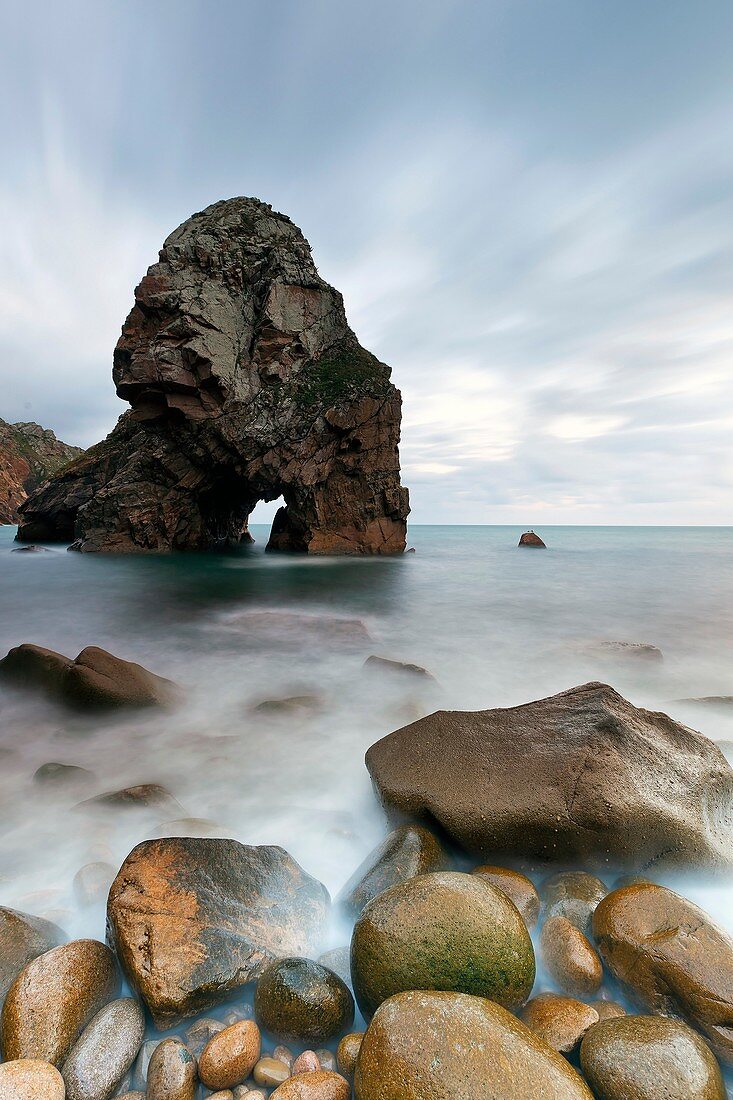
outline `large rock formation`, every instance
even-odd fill
[[[590,683],[545,699],[512,708],[472,712],[437,712],[384,737],[368,750],[365,763],[387,808],[440,825],[460,846],[484,856],[509,855],[564,861],[585,858],[605,864],[609,859],[634,866],[698,864],[728,870],[733,864],[733,771],[715,744],[664,714],[636,708],[606,684]]]
[[[22,508],[19,539],[72,541],[82,551],[200,549],[246,537],[248,516],[258,501],[285,498],[274,522],[269,547],[313,552],[392,553],[404,550],[408,496],[399,479],[400,392],[390,383],[390,369],[361,347],[347,323],[341,295],[318,276],[307,240],[290,220],[256,199],[238,198],[213,204],[175,229],[136,290],[134,303],[115,351],[113,375],[119,396],[132,405],[109,437],[33,495]]]
[[[0,418],[0,524],[12,524],[18,521],[18,507],[26,500],[27,496],[50,476],[82,454],[83,449],[60,442],[52,431],[32,422],[7,423]]]

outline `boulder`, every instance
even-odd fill
[[[65,1088],[63,1079],[58,1070],[47,1062],[35,1059],[19,1059],[0,1063],[0,1097],[4,1100],[65,1100]]]
[[[462,993],[410,991],[392,997],[379,1007],[365,1034],[356,1063],[354,1086],[356,1100],[434,1100],[443,1096],[456,1100],[593,1100],[591,1092],[569,1063],[509,1012],[494,1002]]]
[[[382,800],[389,811],[436,822],[465,849],[483,854],[505,853],[552,860],[609,859],[628,864],[695,864],[728,869],[733,861],[733,771],[715,744],[665,715],[636,708],[606,684],[590,683],[539,701],[512,708],[473,712],[436,712],[381,739],[368,750],[365,760]]]
[[[354,1018],[354,1001],[350,990],[337,974],[316,962],[301,958],[285,958],[274,961],[258,980],[254,1002],[256,1019],[262,1028],[281,1040],[309,1044],[324,1043],[341,1035],[352,1025]]]
[[[447,857],[439,841],[428,829],[415,825],[402,825],[389,834],[366,858],[358,867],[337,896],[337,903],[352,915],[357,916],[373,898],[398,882],[423,874],[439,870],[445,865]]]
[[[212,204],[183,223],[169,237],[135,291],[135,302],[114,352],[113,376],[118,396],[132,405],[109,436],[35,493],[22,505],[18,538],[24,541],[75,540],[75,548],[88,552],[195,550],[248,540],[247,520],[258,500],[286,499],[273,524],[268,548],[315,553],[401,553],[405,546],[408,493],[401,485],[398,452],[402,398],[390,380],[390,368],[362,348],[347,322],[341,295],[318,275],[307,240],[290,220],[254,198],[236,198]]]
[[[593,920],[593,931],[603,960],[611,972],[643,1008],[655,1014],[681,1017],[702,1032],[718,1056],[733,1065],[733,940],[700,908],[667,888],[652,884],[638,884],[624,887],[609,894],[597,907]]]
[[[126,858],[111,888],[108,903],[108,934],[132,986],[139,991],[159,1027],[167,1027],[221,1001],[248,982],[257,979],[274,958],[289,955],[309,955],[317,949],[328,911],[329,897],[325,887],[305,873],[283,848],[266,846],[254,847],[223,839],[181,837],[141,842]]]
[[[540,548],[546,548],[546,544],[534,531],[530,530],[521,535],[518,545],[519,547]]]
[[[3,1054],[6,1059],[39,1059],[61,1066],[81,1032],[100,1009],[118,994],[120,978],[113,954],[104,944],[94,940],[76,940],[52,949],[34,959],[20,973],[8,991],[2,1013],[1,1029]]]
[[[605,1021],[591,1028],[583,1040],[581,1048],[581,1067],[598,1100],[726,1100],[727,1094],[716,1059],[701,1037],[681,1021],[654,1016],[626,1016]]]
[[[61,929],[49,921],[5,907],[0,907],[0,1010],[8,990],[25,966],[35,958],[61,943],[66,938]]]
[[[98,647],[88,646],[73,660],[53,651],[26,642],[11,650],[0,662],[0,677],[21,687],[39,690],[74,707],[87,710],[108,709],[128,707],[168,706],[175,701],[177,690],[175,683],[147,671],[142,665],[123,660]]]
[[[351,969],[354,992],[361,1012],[367,1020],[384,1000],[399,992],[414,989],[438,989],[482,995],[513,1009],[524,1003],[530,992],[535,978],[535,959],[530,935],[514,904],[499,890],[478,877],[455,872],[436,872],[401,881],[376,897],[365,907],[354,928],[351,947]]]
[[[131,998],[123,998],[111,1002],[101,1009],[86,1027],[70,1052],[63,1066],[62,1072],[66,1087],[66,1100],[109,1100],[134,1062],[143,1041],[145,1030],[145,1016],[140,1002]]]

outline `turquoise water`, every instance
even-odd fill
[[[70,933],[101,933],[98,911],[79,908],[70,887],[75,870],[93,857],[120,862],[133,844],[166,825],[157,814],[92,819],[72,808],[76,800],[129,783],[163,782],[183,806],[180,815],[208,819],[208,828],[250,843],[280,843],[335,891],[385,829],[363,763],[363,752],[374,740],[416,717],[441,707],[469,709],[518,704],[595,678],[609,681],[636,704],[665,710],[717,740],[733,740],[732,711],[679,703],[684,696],[733,695],[733,529],[725,528],[545,527],[548,551],[518,550],[519,527],[417,527],[409,532],[416,553],[396,559],[326,559],[265,555],[266,528],[254,528],[256,546],[225,555],[114,557],[64,553],[13,554],[14,528],[0,528],[0,651],[28,640],[72,655],[93,643],[181,682],[186,689],[186,705],[176,713],[83,721],[42,701],[0,691],[0,823],[0,884],[4,903],[57,916]],[[52,797],[31,782],[34,769],[50,760],[83,765],[95,774],[84,792]],[[375,677],[362,667],[370,652],[421,664],[437,676],[438,686]],[[643,642],[661,648],[662,662],[612,657],[594,647],[598,641]],[[260,700],[303,694],[317,697],[305,712],[272,717],[252,710]],[[730,926],[731,898],[725,888],[690,885],[691,893]]]

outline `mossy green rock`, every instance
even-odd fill
[[[418,876],[392,887],[369,902],[355,926],[351,946],[351,969],[353,985],[359,1007],[368,1019],[383,1001],[400,992],[417,989],[463,992],[488,998],[508,1008],[518,1008],[530,994],[535,979],[535,958],[529,932],[514,904],[502,892],[477,876],[451,872],[440,872]]]
[[[593,1100],[590,1090],[567,1061],[506,1010],[488,1000],[459,993],[411,991],[389,998],[377,1011],[363,1039],[356,1064],[354,1080],[355,1100]]]
[[[304,958],[283,958],[271,964],[258,981],[254,1003],[256,1019],[261,1028],[282,1040],[313,1044],[324,1043],[348,1030],[354,1020],[354,1001],[349,989],[337,974],[320,964]]]

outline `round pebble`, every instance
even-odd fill
[[[286,1080],[290,1077],[290,1067],[286,1064],[272,1057],[263,1057],[258,1061],[253,1070],[253,1077],[257,1085],[269,1087],[276,1087]]]
[[[65,1094],[64,1080],[58,1070],[48,1062],[36,1059],[17,1059],[0,1064],[0,1097],[4,1100],[64,1100]]]
[[[148,1067],[147,1078],[146,1100],[194,1100],[197,1080],[195,1059],[188,1049],[178,1038],[168,1038],[159,1043],[153,1053]]]
[[[563,916],[554,916],[547,919],[543,926],[540,939],[544,963],[553,979],[565,992],[578,997],[591,996],[597,992],[602,982],[603,970],[599,955],[584,934]]]
[[[363,1038],[364,1032],[352,1032],[343,1037],[339,1044],[337,1049],[336,1058],[338,1069],[344,1076],[349,1077],[353,1076],[356,1061]]]
[[[305,1050],[296,1058],[292,1065],[292,1075],[295,1075],[306,1072],[311,1072],[322,1069],[318,1057],[314,1051],[310,1050]]]
[[[254,1001],[256,1018],[263,1029],[283,1039],[304,1042],[323,1042],[344,1032],[354,1020],[354,1002],[351,992],[338,975],[312,960],[300,958],[284,958],[276,961],[267,968],[258,981]]]
[[[597,906],[609,891],[601,879],[588,873],[576,871],[558,873],[545,880],[541,887],[546,909],[546,917],[563,916],[586,936],[590,935],[592,916]]]
[[[500,890],[513,902],[528,927],[534,927],[539,917],[541,906],[541,899],[533,883],[527,876],[510,869],[492,865],[482,865],[473,869],[471,873],[489,882]]]
[[[227,1089],[225,1090],[221,1090],[210,1094],[207,1100],[234,1100],[234,1095],[232,1090]]]
[[[209,1017],[201,1017],[185,1029],[184,1036],[186,1044],[193,1053],[197,1055],[201,1052],[213,1036],[224,1030],[226,1025],[219,1020]]]
[[[597,1011],[600,1021],[621,1017],[626,1015],[626,1011],[620,1003],[613,1000],[600,999],[589,1002],[591,1007]]]
[[[293,1053],[287,1046],[280,1044],[275,1047],[272,1053],[272,1057],[285,1063],[290,1067],[292,1067],[295,1055]]]
[[[122,1081],[138,1055],[145,1034],[145,1018],[141,1003],[133,998],[121,998],[110,1003],[100,1010],[78,1038],[63,1066],[67,1100],[107,1100]]]
[[[577,1000],[550,993],[545,993],[531,999],[520,1013],[520,1018],[534,1033],[555,1050],[562,1054],[568,1055],[574,1052],[579,1046],[588,1029],[599,1021],[599,1014],[595,1009]]]
[[[242,1020],[227,1027],[213,1035],[204,1048],[199,1059],[198,1070],[200,1080],[208,1087],[214,1089],[227,1089],[242,1083],[250,1074],[260,1058],[261,1046],[261,1036],[257,1024],[251,1020]]]
[[[332,1071],[319,1070],[314,1072],[304,1073],[291,1077],[276,1089],[272,1096],[280,1100],[349,1100],[351,1089],[349,1083],[339,1074]]]
[[[315,1051],[322,1069],[335,1072],[337,1069],[336,1059],[334,1053],[330,1050],[324,1048],[320,1048]]]

